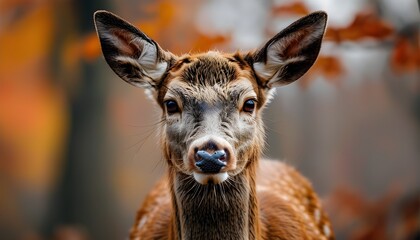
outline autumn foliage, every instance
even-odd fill
[[[296,1],[289,4],[281,5],[279,5],[275,7],[272,9],[272,13],[275,15],[306,15],[310,13],[310,11],[303,2]]]
[[[339,43],[343,41],[359,41],[368,38],[374,39],[379,41],[385,39],[393,34],[394,30],[392,26],[386,21],[375,14],[371,12],[362,12],[357,14],[352,22],[346,27],[342,28],[332,27],[327,28],[326,39],[332,41]]]
[[[396,38],[395,45],[392,51],[391,58],[391,65],[395,72],[399,73],[410,72],[420,69],[420,36],[418,32],[413,38],[403,37],[405,36],[399,36]]]
[[[335,84],[339,84],[338,79],[345,71],[344,67],[342,63],[338,57],[334,56],[320,55],[317,60],[311,69],[303,77],[298,83],[303,87],[308,87],[311,81],[312,80],[317,77],[323,77],[329,82]]]
[[[210,49],[223,47],[229,44],[230,36],[226,35],[216,35],[207,34],[199,29],[190,21],[185,21],[185,16],[188,6],[183,3],[176,4],[166,0],[162,0],[142,7],[142,11],[151,17],[138,20],[135,25],[162,45],[166,49],[178,54],[189,52],[205,51]],[[346,26],[342,27],[329,26],[326,33],[325,40],[339,45],[345,42],[358,42],[366,40],[376,41],[379,44],[384,41],[391,41],[395,43],[389,63],[396,73],[402,73],[408,71],[417,71],[420,67],[420,53],[418,41],[414,41],[404,37],[396,36],[394,28],[392,24],[375,13],[371,11],[364,11],[355,15],[353,20]],[[309,86],[312,79],[317,76],[321,76],[329,82],[336,84],[339,77],[346,73],[346,71],[339,57],[334,55],[324,56],[322,52],[314,66],[301,82],[300,85],[305,87]],[[287,4],[281,4],[273,7],[271,11],[271,17],[302,16],[311,12],[303,2],[297,1]],[[81,56],[88,60],[92,60],[96,58],[100,55],[100,47],[98,42],[94,33],[86,37],[78,48]],[[182,25],[182,29],[178,28]]]
[[[162,0],[157,2],[152,2],[142,8],[143,14],[151,17],[143,19],[133,22],[134,25],[161,45],[164,49],[168,49],[175,54],[183,54],[189,52],[197,52],[204,51],[222,46],[228,42],[230,37],[223,35],[211,35],[201,31],[195,26],[193,22],[186,18],[188,16],[188,9],[192,7],[182,2],[177,4],[167,0]],[[81,55],[90,60],[100,56],[100,46],[95,33],[92,33],[86,37],[82,43],[81,50]]]
[[[0,0],[0,204],[0,219],[17,225],[19,216],[23,218],[30,207],[20,205],[19,197],[24,198],[27,190],[37,194],[55,187],[55,180],[62,172],[67,142],[71,131],[77,130],[77,126],[72,126],[72,113],[69,108],[75,97],[71,94],[81,90],[82,83],[98,81],[92,78],[87,80],[79,76],[83,66],[89,68],[94,62],[104,64],[98,39],[93,29],[93,22],[82,23],[78,16],[59,17],[58,2],[73,5],[74,1],[28,0]],[[380,4],[381,1],[365,1],[366,7],[354,15],[347,25],[337,26],[331,19],[328,25],[323,48],[313,67],[296,83],[305,90],[315,85],[313,79],[319,79],[336,88],[342,87],[347,75],[356,69],[348,69],[342,53],[350,46],[362,50],[369,48],[384,50],[384,58],[379,60],[385,63],[380,71],[385,72],[390,82],[396,79],[391,91],[403,90],[402,85],[411,88],[409,92],[401,91],[393,105],[411,94],[418,115],[419,80],[408,82],[403,76],[416,76],[420,69],[420,28],[418,22],[407,28],[397,21],[392,21],[368,6],[373,2]],[[130,5],[114,10],[159,43],[163,49],[179,54],[217,49],[234,49],[232,33],[215,34],[197,25],[194,19],[197,10],[204,1],[180,1],[159,0],[155,1],[131,1]],[[397,210],[389,208],[397,203],[399,192],[392,190],[374,199],[369,199],[362,193],[344,187],[328,195],[326,202],[335,214],[335,228],[351,239],[383,239],[387,232],[394,231],[396,237],[387,239],[406,239],[399,236],[418,230],[419,195],[409,197]],[[264,17],[268,26],[261,24],[266,40],[276,34],[271,27],[277,24],[279,19],[292,21],[313,11],[304,1],[269,1],[263,4],[273,4]],[[118,176],[118,181],[132,183],[127,178],[136,178],[139,172],[127,166]],[[384,218],[397,212],[403,220],[388,230]],[[91,32],[80,33],[79,24],[90,24]],[[118,118],[124,118],[121,108],[122,102],[118,107]],[[129,1],[121,2],[114,1],[109,5],[127,4]],[[74,25],[67,28],[63,27],[67,21]],[[402,141],[390,135],[390,141]],[[133,96],[131,104],[139,105]],[[380,84],[384,84],[383,76],[379,76]],[[122,100],[112,99],[110,105]],[[85,7],[80,0],[77,7]],[[384,117],[384,122],[391,121]],[[88,92],[96,97],[95,93]]]

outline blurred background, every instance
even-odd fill
[[[126,239],[137,209],[147,193],[165,169],[157,142],[156,125],[160,112],[145,96],[144,92],[123,82],[108,68],[101,54],[92,19],[94,11],[100,9],[110,10],[136,25],[164,48],[178,54],[216,49],[224,51],[247,50],[256,48],[293,21],[315,10],[325,10],[329,15],[329,25],[321,54],[313,68],[296,83],[280,89],[264,114],[268,135],[266,156],[283,160],[293,165],[309,178],[320,195],[331,218],[338,239],[420,239],[420,18],[418,2],[414,0],[304,0],[300,1],[280,0],[263,1],[253,0],[212,1],[126,0],[0,0],[0,239],[69,239],[73,240],[100,239]]]

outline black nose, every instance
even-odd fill
[[[196,152],[197,162],[194,164],[198,167],[205,173],[216,173],[220,172],[221,168],[225,166],[226,166],[226,162],[224,161],[226,158],[226,154],[224,150],[220,150],[216,151],[212,154],[208,153],[207,151],[201,150]]]

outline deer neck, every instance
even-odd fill
[[[171,234],[173,239],[181,239],[185,240],[196,239],[258,239],[260,228],[259,224],[258,207],[256,195],[255,172],[257,161],[252,161],[244,171],[221,184],[215,185],[214,184],[202,185],[197,182],[189,176],[178,172],[170,171],[170,175],[173,181],[171,189],[172,193],[172,203],[174,211]]]

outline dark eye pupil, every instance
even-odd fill
[[[244,103],[243,110],[245,112],[253,113],[252,112],[254,111],[255,105],[255,101],[253,100],[248,100]]]
[[[166,108],[168,113],[170,113],[170,114],[179,112],[179,110],[178,106],[176,102],[172,100],[170,100],[165,102]]]

